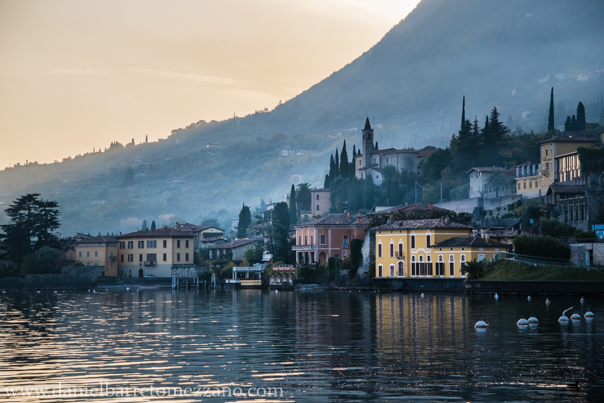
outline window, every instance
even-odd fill
[[[349,239],[347,235],[343,236],[343,245],[344,247],[348,247],[349,243]]]
[[[411,249],[415,249],[415,235],[411,235]]]
[[[318,203],[316,206],[316,211],[320,211],[320,206]]]
[[[133,254],[128,254],[128,262],[133,262]]]
[[[545,151],[545,155],[548,156],[548,151],[546,147]]]
[[[334,254],[335,259],[336,258],[339,258],[341,256],[338,254]]]
[[[98,257],[98,251],[95,251],[95,257]]]
[[[133,241],[128,241],[128,249],[132,249],[134,248],[133,245]]]
[[[310,240],[310,244],[313,245],[314,245],[314,237],[315,236],[311,235]]]
[[[521,186],[519,182],[517,185],[518,190],[522,189],[521,188]]]
[[[403,277],[404,275],[404,263],[403,261],[399,261],[398,264],[398,275],[399,277]]]
[[[298,245],[302,245],[301,240],[301,236],[298,236]]]
[[[398,247],[398,257],[401,258],[402,258],[403,254],[403,243],[401,242],[399,242]]]
[[[436,275],[440,276],[444,276],[444,270],[445,272],[444,264],[443,255],[439,255],[438,258],[438,260],[436,264]]]
[[[425,264],[423,260],[423,256],[420,255],[419,258],[418,269],[419,273],[417,273],[421,276],[425,275]]]
[[[429,234],[427,235],[426,236],[426,242],[428,249],[431,245],[431,235]]]
[[[428,276],[432,276],[433,274],[433,268],[431,258],[431,256],[429,255],[426,257],[427,263],[426,262],[427,269],[426,271]]]
[[[189,259],[189,253],[185,253],[185,261],[187,261],[188,263]]]
[[[526,182],[524,182],[523,185],[523,189],[526,189]]]
[[[449,257],[449,274],[452,278],[455,274],[454,265],[454,257],[455,256],[451,255]]]
[[[324,235],[320,235],[320,244],[322,245],[326,245],[326,236]]]
[[[143,249],[144,247],[144,241],[138,241],[138,247],[139,249]]]
[[[125,243],[126,242],[122,241],[119,243],[120,249],[125,249]]]
[[[82,258],[80,257],[82,257],[82,253],[80,250],[78,253],[78,257]]]
[[[305,245],[309,244],[307,243],[308,237],[306,236],[304,236],[304,245]]]
[[[163,248],[167,248],[167,240],[163,240]]]
[[[417,271],[416,260],[415,256],[411,256],[411,266],[412,276],[416,276],[417,275]]]
[[[154,252],[153,254],[147,254],[146,257],[146,261],[152,262],[156,262],[157,260],[157,256]]]
[[[86,257],[90,257],[90,251],[87,251],[86,253]]]
[[[393,256],[394,258],[394,244],[392,243],[389,244],[389,249],[391,259]]]
[[[479,262],[484,260],[485,259],[485,255],[483,254],[479,254],[478,256],[478,260]]]
[[[157,248],[157,241],[155,240],[148,240],[147,243],[147,248]]]
[[[382,265],[379,265],[378,268],[378,277],[382,277],[382,272],[383,268]]]
[[[177,240],[177,248],[180,248],[181,247],[181,243],[180,240]]]
[[[532,182],[529,182],[529,188],[532,188]]]
[[[124,261],[124,255],[122,255],[124,254],[120,255],[120,262],[123,263]]]
[[[167,261],[167,254],[165,253],[163,253],[163,260],[164,262]]]
[[[143,254],[139,254],[139,262],[143,262]]]
[[[175,260],[180,261],[180,253],[177,253],[177,259]]]
[[[185,240],[185,248],[189,248],[189,240]]]
[[[390,266],[390,277],[395,277],[395,266],[396,265],[392,264]]]
[[[316,194],[316,200],[320,200],[320,195],[318,194]]]
[[[382,244],[380,244],[382,243],[378,244],[378,257],[381,258],[382,256]]]

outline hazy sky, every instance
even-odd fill
[[[137,143],[149,135],[149,141],[167,137],[172,130],[200,120],[222,120],[236,115],[241,116],[266,107],[271,109],[280,101],[290,99],[361,55],[415,7],[419,0],[177,0],[0,0],[0,168],[28,161],[48,162],[106,147],[115,140],[125,143],[134,138]]]

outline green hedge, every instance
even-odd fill
[[[517,254],[540,257],[564,259],[570,259],[570,246],[567,244],[549,236],[541,236],[533,237],[524,235],[515,239],[514,242],[515,251]]]

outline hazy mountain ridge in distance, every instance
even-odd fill
[[[458,130],[462,96],[466,95],[466,117],[479,119],[480,126],[492,107],[497,106],[505,123],[511,114],[514,129],[542,131],[546,126],[550,87],[555,87],[556,125],[560,126],[581,100],[586,105],[604,93],[604,2],[597,0],[546,0],[491,2],[479,0],[423,0],[413,12],[385,35],[383,39],[354,61],[298,96],[267,113],[258,113],[221,122],[200,123],[176,130],[166,140],[88,155],[57,164],[11,168],[0,172],[1,195],[13,199],[21,194],[35,191],[61,202],[63,231],[130,231],[143,219],[169,222],[171,215],[193,222],[208,216],[214,210],[229,209],[219,213],[223,227],[230,217],[235,218],[243,202],[253,206],[261,199],[279,201],[294,181],[310,182],[321,188],[331,153],[346,137],[350,156],[352,144],[360,145],[360,129],[367,115],[374,124],[382,124],[375,134],[381,148],[434,145],[445,146],[453,133]],[[277,149],[285,145],[306,150],[302,157],[279,158]],[[125,171],[133,164],[136,177],[134,187],[122,188]],[[223,149],[212,155],[205,146],[213,142],[222,143]],[[587,107],[587,121],[597,120],[599,112]],[[343,137],[329,140],[327,133],[342,131]]]

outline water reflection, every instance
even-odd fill
[[[330,401],[346,402],[429,399],[488,401],[499,400],[596,401],[604,397],[604,381],[599,375],[604,369],[604,338],[601,330],[604,313],[604,300],[592,300],[581,306],[576,302],[574,312],[594,311],[596,318],[562,326],[556,321],[562,311],[577,301],[557,297],[548,306],[536,296],[531,303],[524,298],[467,297],[459,294],[428,294],[423,298],[415,294],[324,292],[209,291],[109,290],[95,293],[35,294],[24,293],[0,295],[0,400],[38,400],[36,396],[7,397],[5,388],[62,387],[90,388],[103,382],[111,388],[190,388],[192,394],[196,388],[283,388],[281,399],[255,393],[243,401],[262,397],[268,401]],[[182,395],[146,395],[146,401],[200,401],[199,396]],[[539,326],[518,329],[516,320],[533,316],[539,318]],[[89,401],[91,396],[47,397],[46,401]],[[486,331],[477,331],[473,326],[479,319],[491,324]],[[236,401],[235,395],[217,400]]]

